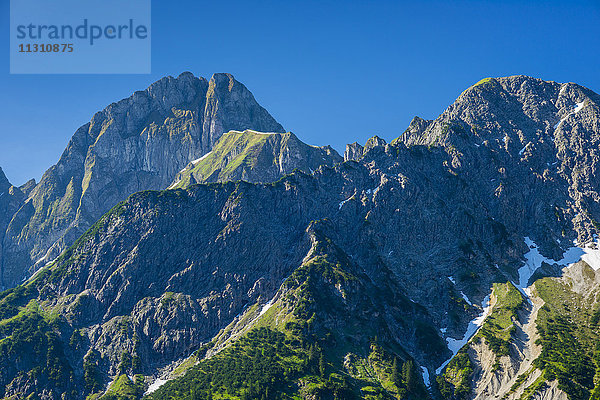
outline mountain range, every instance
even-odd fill
[[[600,361],[597,328],[600,321],[600,251],[596,245],[600,218],[598,179],[600,96],[585,87],[521,76],[487,78],[466,89],[436,120],[417,118],[389,144],[379,137],[348,145],[342,158],[332,148],[306,145],[276,122],[230,74],[215,74],[210,81],[187,74],[164,79],[97,114],[75,134],[58,163],[44,174],[41,181],[16,188],[0,173],[0,215],[2,284],[9,289],[0,294],[0,397],[9,398],[70,399],[335,399],[600,399]]]

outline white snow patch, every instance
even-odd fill
[[[565,90],[567,86],[567,84],[563,84],[559,92],[559,96],[562,95]]]
[[[276,135],[280,133],[272,132],[261,132],[249,129],[248,129],[243,132],[248,132],[261,135]],[[232,130],[223,134],[223,135],[230,134],[243,133],[242,131]]]
[[[524,240],[530,251],[524,255],[526,262],[518,271],[519,277],[518,288],[522,289],[526,288],[529,280],[536,270],[541,266],[543,262],[565,266],[579,261],[586,252],[586,250],[575,246],[568,249],[563,253],[563,257],[561,260],[557,261],[547,258],[540,254],[538,247],[529,237],[525,237]],[[598,250],[592,250],[595,252]]]
[[[596,242],[596,248],[592,248],[589,244],[582,249],[584,253],[581,257],[581,259],[591,266],[595,270],[600,269],[600,243]]]
[[[339,203],[339,205],[338,210],[342,210],[341,209],[354,195],[351,196],[347,199]]]
[[[440,332],[443,334],[445,334],[447,330],[447,328],[440,328]]]
[[[259,315],[259,317],[263,315],[270,309],[273,304],[273,299],[272,299],[269,301],[264,305],[263,306]]]
[[[447,360],[435,371],[436,375],[439,375],[443,369],[452,359],[458,352],[470,339],[476,333],[483,323],[485,319],[489,314],[491,308],[490,305],[490,295],[487,295],[482,302],[482,306],[483,310],[481,314],[470,322],[464,335],[462,339],[456,339],[449,337],[446,338],[448,349],[452,352],[452,356]]]
[[[0,193],[0,197],[1,197],[5,194],[4,193],[5,192]]]
[[[196,165],[207,157],[212,153],[212,151],[207,153],[198,159],[192,160],[190,164],[186,165],[186,167],[179,171],[178,175],[183,173],[187,170],[190,169],[190,165],[191,163],[194,167]],[[181,182],[181,179],[178,179],[178,180],[168,187],[167,190],[173,189],[175,186]]]
[[[473,305],[466,295],[461,291],[460,292],[460,293],[463,299],[471,306]]]
[[[454,278],[455,277],[449,276],[448,275],[448,279],[454,284],[456,284],[456,282]]]
[[[537,269],[541,267],[542,263],[545,262],[551,265],[554,264],[567,267],[581,260],[585,261],[589,265],[595,270],[600,269],[600,244],[597,240],[594,244],[587,244],[582,247],[578,246],[574,241],[574,246],[567,249],[563,254],[561,259],[557,261],[552,259],[549,259],[540,254],[538,247],[529,237],[525,237],[524,239],[530,251],[524,255],[526,262],[518,271],[519,275],[519,283],[514,285],[524,294],[528,301],[530,301],[531,291],[527,286],[528,282]]]
[[[430,386],[430,382],[429,373],[426,367],[422,366],[421,365],[423,381],[428,388]]]
[[[144,395],[147,395],[152,393],[159,389],[159,388],[167,382],[169,381],[167,380],[162,379],[158,378],[160,379],[156,379],[148,388]]]
[[[554,129],[555,129],[570,116],[579,112],[584,106],[585,102],[579,102],[581,103],[577,103],[573,108],[573,111],[570,112],[555,125],[554,124]]]
[[[527,146],[526,144],[519,152],[519,155],[522,156]]]
[[[177,181],[172,184],[172,185],[167,188],[167,190],[171,190],[172,189],[178,184],[182,181],[181,180],[177,180]]]
[[[208,157],[212,152],[212,151],[207,153],[201,157],[197,159],[192,161],[192,164],[196,165],[198,163]]]
[[[37,264],[41,262],[45,261],[48,256],[48,254],[45,255],[37,260],[35,264]]]

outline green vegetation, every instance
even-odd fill
[[[234,327],[230,326],[213,341],[217,346],[224,345],[228,337],[243,332],[225,348],[208,359],[193,355],[195,365],[188,365],[185,375],[170,381],[148,396],[149,399],[283,399],[317,398],[348,399],[425,399],[429,398],[417,366],[397,344],[380,342],[376,339],[378,330],[375,324],[364,325],[344,324],[338,328],[331,328],[332,318],[346,315],[345,305],[352,302],[362,281],[358,279],[344,253],[320,233],[316,232],[312,256],[285,281],[277,301],[263,314],[257,318],[259,307],[251,306]],[[417,328],[426,341],[436,342],[430,336],[431,327],[424,323]]]
[[[497,356],[508,356],[510,343],[515,330],[514,322],[518,317],[517,313],[525,305],[525,301],[519,290],[510,282],[502,284],[495,283],[493,287],[493,295],[495,298],[495,304],[491,313],[486,319],[480,330],[476,336],[480,336],[484,337],[487,345]]]
[[[540,355],[534,362],[534,366],[543,371],[543,377],[539,386],[548,381],[557,380],[559,388],[569,395],[569,399],[588,399],[593,394],[598,393],[598,383],[600,376],[600,355],[599,338],[594,322],[593,313],[580,294],[573,292],[558,279],[550,278],[537,280],[534,287],[539,295],[545,302],[538,314],[538,332],[540,337],[537,343],[543,347]]]
[[[473,371],[473,364],[469,356],[468,351],[471,343],[484,339],[489,348],[497,356],[508,356],[510,343],[515,330],[514,323],[518,312],[523,306],[525,301],[517,288],[511,282],[501,283],[495,283],[493,287],[493,295],[495,303],[490,314],[485,320],[481,328],[468,344],[464,346],[450,362],[442,374],[436,378],[439,390],[443,399],[453,399],[458,400],[467,399],[471,391],[471,382]],[[496,362],[496,368],[500,365]]]
[[[418,369],[413,360],[409,359],[403,361],[376,343],[372,343],[366,366],[372,370],[376,379],[371,379],[373,387],[378,387],[378,383],[386,391],[381,393],[391,394],[400,399],[407,399],[412,398],[425,399],[429,398],[426,388],[419,373]]]
[[[218,178],[218,180],[228,180],[236,170],[241,167],[252,169],[256,166],[260,159],[261,152],[265,143],[270,140],[281,140],[281,142],[287,141],[291,137],[291,133],[285,133],[273,135],[263,134],[248,130],[243,132],[232,131],[222,135],[214,146],[211,152],[198,162],[191,168],[184,171],[179,178],[181,179],[173,188],[184,188],[196,183],[204,182],[211,177]],[[277,157],[272,157],[268,161],[274,164],[278,162]]]
[[[111,384],[107,391],[99,400],[137,400],[143,395],[145,388],[145,383],[143,375],[135,375],[133,381],[126,375],[122,374]]]
[[[209,359],[189,369],[183,377],[167,383],[148,397],[152,399],[178,399],[215,398],[259,398],[264,393],[271,398],[278,392],[286,392],[286,381],[290,378],[302,376],[319,369],[319,357],[315,356],[314,346],[309,358],[309,348],[304,348],[296,337],[266,328],[253,330],[226,349]],[[316,376],[313,378],[320,382],[320,377]]]
[[[502,399],[506,399],[511,394],[515,392],[528,378],[533,370],[533,368],[531,368],[526,372],[524,373],[519,375],[510,389],[503,397]]]
[[[57,396],[61,393],[70,393],[74,383],[74,373],[65,356],[63,347],[59,335],[59,328],[62,321],[54,315],[44,312],[36,301],[32,300],[25,306],[20,308],[17,314],[0,322],[0,355],[7,365],[13,365],[7,370],[12,376],[23,374],[33,381],[40,379],[47,379],[52,390]],[[4,388],[0,388],[0,396],[3,395]],[[2,301],[7,300],[8,295]],[[22,355],[27,355],[26,359]]]
[[[467,352],[468,345],[464,346],[448,364],[444,372],[436,377],[438,389],[443,399],[466,400],[471,392],[471,379],[473,372],[473,364]]]
[[[483,85],[492,81],[494,79],[490,77],[488,77],[483,79],[482,79],[475,84],[474,83],[473,87],[477,87],[478,86]]]
[[[101,373],[98,366],[100,360],[100,356],[98,352],[94,350],[90,350],[86,355],[83,362],[84,376],[84,385],[87,393],[96,393],[102,390],[103,388],[101,376]]]

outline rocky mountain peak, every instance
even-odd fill
[[[462,151],[463,144],[467,146],[480,145],[484,140],[492,141],[513,142],[518,151],[529,142],[547,141],[569,133],[574,125],[579,124],[583,127],[594,119],[589,113],[598,113],[599,96],[587,89],[572,83],[558,83],[520,75],[508,77],[483,79],[467,89],[435,120],[429,123],[423,120],[414,119],[408,129],[397,140],[409,145],[415,144],[432,145],[451,145]],[[589,131],[593,124],[584,129]]]
[[[0,192],[3,192],[7,190],[12,186],[8,180],[1,167],[0,168]]]
[[[382,147],[386,145],[387,143],[385,140],[376,135],[368,139],[365,145],[364,150],[367,151],[373,148],[378,147]]]
[[[362,145],[361,145],[357,142],[353,142],[355,143],[347,144],[346,147],[344,154],[344,161],[353,160],[357,160],[361,157],[362,157],[364,149]]]
[[[202,130],[208,135],[208,146],[212,147],[224,131],[254,129],[263,132],[285,132],[282,126],[273,119],[264,108],[259,106],[251,92],[242,84],[234,79],[231,74],[221,73],[215,73],[209,83],[206,102],[205,117]],[[221,118],[224,113],[230,114],[230,118]]]
[[[11,287],[38,267],[26,272],[34,264],[40,265],[55,258],[105,212],[134,192],[151,189],[162,189],[168,186],[176,174],[189,163],[208,153],[225,131],[251,129],[266,132],[284,132],[283,127],[262,107],[258,104],[250,91],[230,74],[214,74],[210,81],[186,72],[175,78],[170,76],[160,79],[145,90],[133,93],[130,97],[112,104],[94,115],[91,120],[76,131],[57,164],[49,169],[33,189],[28,188],[30,201],[21,209],[5,234],[3,282]]]

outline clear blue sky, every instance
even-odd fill
[[[9,75],[8,24],[9,12],[8,1],[0,2],[2,25],[0,87],[0,164],[13,184],[23,184],[29,177],[39,179],[44,171],[57,161],[75,129],[88,121],[95,112],[166,75],[177,75],[186,70],[208,78],[215,72],[229,72],[246,85],[279,122],[310,144],[331,144],[341,153],[345,144],[354,141],[363,142],[375,133],[390,141],[404,130],[414,115],[435,119],[465,88],[484,77],[525,74],[549,80],[576,82],[600,92],[600,1],[380,1],[222,1],[182,0],[176,2],[152,0],[152,75]]]

